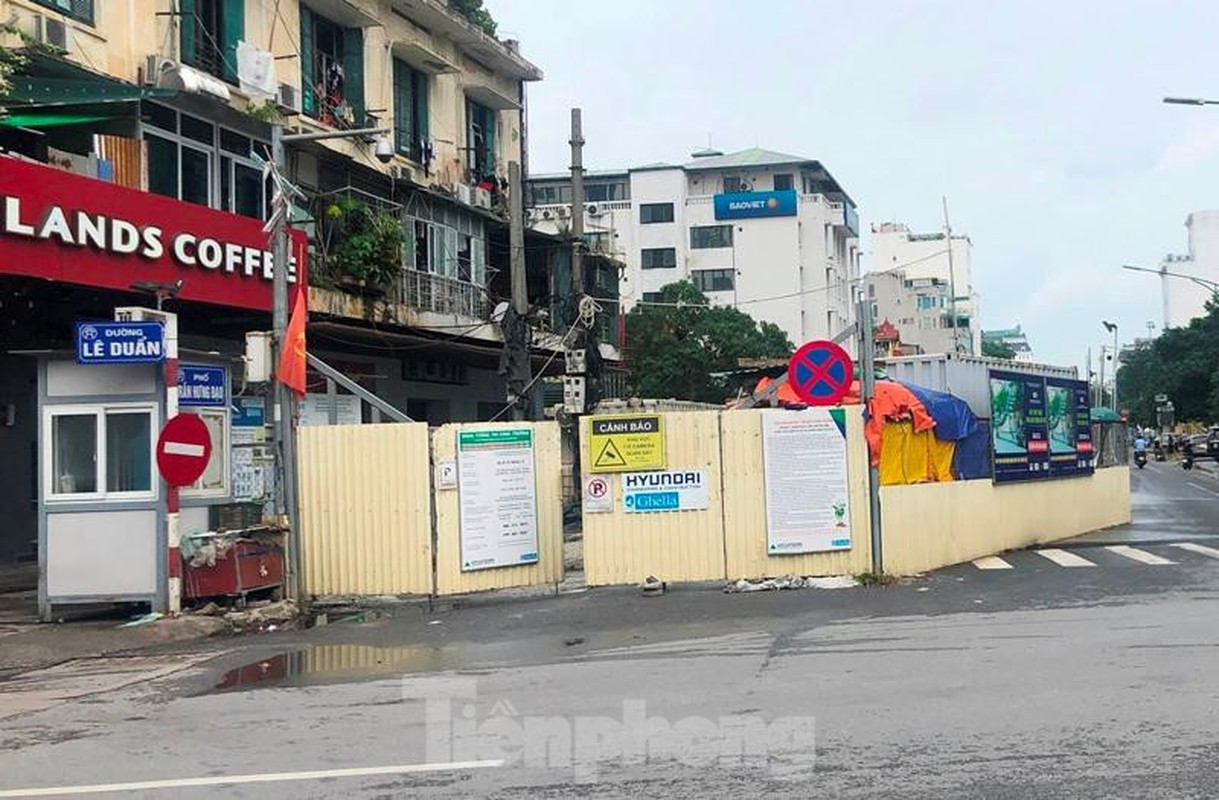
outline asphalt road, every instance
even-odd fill
[[[1196,798],[1219,796],[1219,480],[1155,463],[1135,476],[1135,524],[1053,548],[1086,563],[1035,552],[1004,554],[1002,569],[963,564],[899,586],[725,596],[714,587],[685,587],[651,599],[626,588],[545,599],[473,604],[429,613],[413,608],[386,619],[217,643],[220,653],[188,653],[185,670],[0,721],[0,791],[37,787],[73,797],[122,785],[112,796],[157,797],[755,797],[766,791],[825,797]]]

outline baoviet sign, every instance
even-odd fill
[[[110,289],[130,290],[135,282],[172,283],[182,279],[181,300],[265,310],[272,308],[272,280],[276,266],[269,250],[269,237],[260,221],[14,159],[0,158],[0,272]],[[306,240],[302,233],[293,232],[288,277],[290,284],[304,285]]]

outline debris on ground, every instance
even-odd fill
[[[641,590],[645,596],[658,596],[662,594],[666,591],[666,584],[653,575],[648,575],[641,584]]]
[[[122,624],[118,627],[126,628],[139,627],[153,623],[161,619],[164,615],[159,612],[150,612]]]
[[[573,637],[571,638],[565,639],[564,644],[569,647],[579,645],[585,642],[585,637]]]
[[[221,616],[226,612],[224,608],[214,602],[209,602],[200,608],[193,611],[192,614],[203,616]]]
[[[291,600],[283,600],[240,611],[231,611],[224,614],[223,619],[235,628],[246,632],[276,630],[289,627],[289,623],[295,623],[299,613],[296,603]]]
[[[724,593],[742,593],[802,589],[833,589],[852,588],[860,585],[856,579],[848,575],[821,577],[805,577],[789,575],[781,577],[756,580],[741,579],[724,587]]]

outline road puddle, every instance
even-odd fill
[[[246,691],[260,688],[305,686],[357,681],[409,673],[455,669],[462,666],[461,649],[453,647],[379,647],[340,644],[317,646],[270,656],[227,670],[207,693]]]

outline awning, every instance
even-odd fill
[[[395,40],[392,44],[392,52],[394,56],[402,59],[420,71],[433,75],[459,72],[460,68],[440,54],[427,47],[423,43],[413,40]]]
[[[5,107],[12,109],[42,108],[135,102],[148,97],[162,97],[175,95],[177,90],[136,86],[112,80],[93,78],[69,78],[16,75],[9,79],[9,90],[0,100]]]
[[[91,114],[47,113],[43,114],[31,113],[18,113],[0,117],[0,126],[16,128],[40,128],[63,127],[80,124],[85,124],[112,119],[114,115]]]

